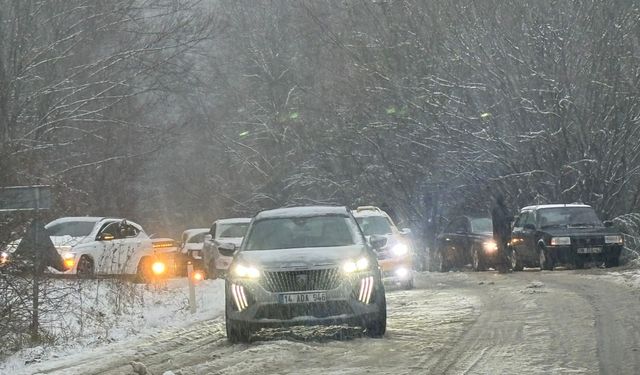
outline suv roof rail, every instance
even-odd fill
[[[370,210],[373,211],[377,211],[381,212],[383,211],[379,208],[375,206],[360,206],[356,208],[357,213],[358,212]]]

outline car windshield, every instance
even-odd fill
[[[558,207],[556,208],[547,208],[538,210],[538,222],[541,228],[557,226],[602,226],[602,223],[597,216],[594,210],[590,207]]]
[[[256,221],[247,239],[246,250],[267,250],[297,248],[349,246],[356,243],[354,227],[350,225],[348,217],[340,216],[317,216],[313,217],[277,218]]]
[[[217,226],[217,234],[216,238],[237,238],[244,237],[248,229],[249,223],[231,223],[225,224],[219,223]]]
[[[50,236],[60,236],[83,237],[89,235],[95,226],[95,222],[79,221],[69,221],[67,222],[63,222],[49,226],[47,230]]]
[[[204,242],[204,238],[207,233],[205,232],[203,232],[195,235],[188,240],[187,243],[202,243]]]
[[[492,220],[489,218],[474,218],[476,219],[471,219],[471,227],[472,233],[491,233],[493,230]]]
[[[383,235],[392,233],[391,227],[389,221],[386,217],[380,216],[367,216],[355,218],[357,221],[361,228],[363,232],[366,236],[375,235]]]

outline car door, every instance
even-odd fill
[[[118,250],[120,249],[122,240],[118,226],[119,226],[119,221],[110,221],[105,223],[99,232],[97,238],[101,243],[101,253],[97,255],[94,261],[96,273],[106,275],[118,273],[117,266],[119,259],[119,255]]]
[[[529,262],[533,262],[537,257],[536,240],[535,219],[535,215],[532,210],[528,210],[522,212],[514,224],[512,243],[520,257]]]
[[[133,274],[136,272],[142,248],[141,230],[128,222],[124,221],[120,223],[120,235],[121,239],[119,244],[119,248],[115,251],[118,260],[117,265],[118,274]]]

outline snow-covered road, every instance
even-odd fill
[[[501,275],[494,273],[424,273],[417,276],[417,289],[410,291],[388,290],[389,319],[387,335],[382,339],[364,338],[359,332],[335,327],[266,332],[250,344],[231,345],[226,342],[222,317],[195,323],[185,328],[167,328],[149,335],[25,367],[23,373],[62,374],[133,374],[131,361],[141,362],[152,374],[298,374],[413,374],[417,373],[484,374],[556,373],[587,374],[631,374],[640,372],[640,288],[627,285],[621,277],[614,277],[602,270],[583,271],[523,272]]]

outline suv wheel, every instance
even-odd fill
[[[484,260],[483,260],[479,250],[474,246],[472,249],[472,262],[473,270],[476,271],[481,271],[485,270]]]
[[[381,296],[376,303],[378,304],[378,312],[375,318],[365,323],[365,334],[370,337],[375,338],[380,338],[385,334],[386,330],[386,320],[387,316],[386,305],[386,298],[384,292],[383,286],[379,285],[377,289],[378,293],[375,293],[379,296]]]
[[[252,332],[251,327],[247,324],[243,324],[240,322],[236,322],[229,320],[227,312],[231,308],[230,304],[230,300],[225,303],[225,325],[227,338],[229,342],[233,344],[238,343],[249,343]]]
[[[524,267],[518,256],[518,255],[515,249],[511,249],[510,260],[511,269],[514,271],[523,271]]]
[[[553,261],[550,256],[542,246],[539,246],[539,265],[541,270],[553,270],[554,266]]]

